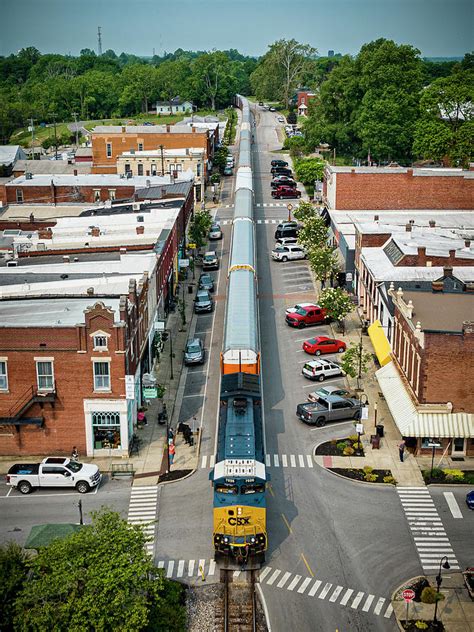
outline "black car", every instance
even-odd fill
[[[288,167],[288,162],[285,161],[280,159],[273,159],[271,162],[271,166],[274,167]]]
[[[292,177],[292,170],[286,167],[272,167],[271,171],[272,175],[276,176],[279,175],[284,175],[290,177]]]
[[[210,274],[202,273],[199,278],[198,287],[199,290],[206,290],[210,292],[214,292],[214,282]]]
[[[291,221],[289,222],[283,222],[278,225],[274,235],[276,239],[287,237],[297,237],[298,227],[298,223]]]
[[[286,186],[290,186],[295,188],[297,187],[297,183],[291,178],[287,176],[281,175],[283,176],[278,176],[274,178],[271,182],[271,188],[276,188],[283,185]]]

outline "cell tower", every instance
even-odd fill
[[[98,40],[98,55],[101,56],[102,54],[102,43],[101,32],[101,28],[102,27],[98,26],[98,30],[97,34]]]

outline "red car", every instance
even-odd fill
[[[271,194],[273,198],[278,198],[276,199],[285,198],[301,198],[301,192],[295,188],[288,186],[281,185],[272,190]]]
[[[343,353],[346,349],[346,342],[335,339],[333,339],[323,336],[318,337],[312,338],[304,342],[302,346],[304,351],[310,354],[318,356],[322,354],[333,353]]]

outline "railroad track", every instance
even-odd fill
[[[221,570],[222,597],[220,603],[216,604],[215,617],[215,624],[214,628],[215,632],[257,632],[257,617],[255,583],[256,578],[255,571],[245,571],[241,573],[237,579],[233,577],[233,571]]]

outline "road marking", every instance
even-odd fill
[[[308,570],[308,571],[312,578],[313,576],[314,578],[314,573],[313,573],[311,568],[310,568],[309,564],[306,559],[303,553],[302,552],[301,557],[305,565]]]
[[[202,573],[204,573],[205,567],[205,559],[200,559],[198,565],[197,573],[198,575]]]
[[[268,580],[267,585],[272,585],[281,573],[281,570],[276,569]]]
[[[277,454],[275,454],[274,457],[274,465],[275,467],[279,467],[279,458]]]
[[[178,564],[177,573],[177,577],[181,577],[183,576],[185,560],[179,560]]]
[[[464,518],[458,504],[453,493],[454,492],[442,492],[445,498],[449,508],[452,514],[455,519]]]
[[[234,578],[238,578],[240,576],[241,572],[240,570],[236,570],[233,572],[233,576]]]
[[[333,592],[329,599],[330,602],[335,602],[339,596],[343,589],[343,586],[338,585]]]
[[[312,455],[306,455],[308,467],[311,468],[313,468],[314,464],[313,463],[313,459]]]
[[[171,559],[168,563],[168,565],[166,575],[167,578],[171,578],[173,574],[174,566],[174,561],[172,560]]]
[[[283,588],[286,583],[291,576],[291,572],[285,572],[283,576],[280,580],[277,585],[278,588]]]
[[[283,467],[287,467],[288,465],[287,458],[286,454],[283,454],[282,456],[281,454],[282,464]]]
[[[188,570],[188,576],[191,577],[192,577],[194,573],[194,569],[195,561],[194,559],[190,560],[189,559]]]
[[[212,469],[214,467],[215,463],[215,456],[214,454],[210,456],[210,468]]]
[[[322,582],[320,580],[316,580],[309,592],[308,595],[311,597],[315,595],[320,586]]]
[[[262,582],[270,571],[271,571],[271,567],[267,566],[269,567],[266,567],[260,572],[259,577],[259,581]]]
[[[325,598],[331,589],[333,585],[334,584],[327,582],[324,587],[318,596],[319,599],[325,599]]]
[[[348,602],[350,598],[354,591],[354,590],[349,588],[349,589],[346,590],[343,597],[340,602],[340,605],[344,605],[345,606]]]
[[[310,576],[309,578],[305,578],[304,580],[298,589],[297,592],[301,594],[304,593],[308,585],[311,581],[312,578]]]
[[[351,605],[351,608],[356,609],[360,603],[363,597],[364,593],[363,591],[360,591],[354,599]]]
[[[165,562],[163,561],[159,561],[158,563],[158,567],[159,569],[163,569],[165,564]]]
[[[210,562],[208,573],[208,575],[214,575],[215,571],[216,564],[214,559],[211,559]]]
[[[281,515],[291,535],[292,531],[291,527],[286,518],[284,514],[282,513]]]
[[[271,455],[267,454],[266,455],[265,459],[266,461],[266,466],[269,467],[271,466]]]
[[[202,462],[201,466],[202,468],[206,468],[207,462],[207,455],[204,455],[202,458]]]
[[[299,466],[303,468],[305,467],[304,458],[304,456],[300,454],[301,455],[298,455],[299,462]]]
[[[384,602],[385,604],[385,599],[386,598],[380,597],[377,602],[375,607],[374,608],[374,614],[379,615],[383,606]]]
[[[296,467],[296,460],[295,455],[291,454],[290,457],[290,463],[291,467]]]
[[[390,618],[393,612],[393,608],[391,604],[390,603],[386,610],[384,614],[385,619],[386,618]]]
[[[375,595],[369,594],[362,608],[362,611],[367,612],[368,612],[373,601],[375,597]]]

